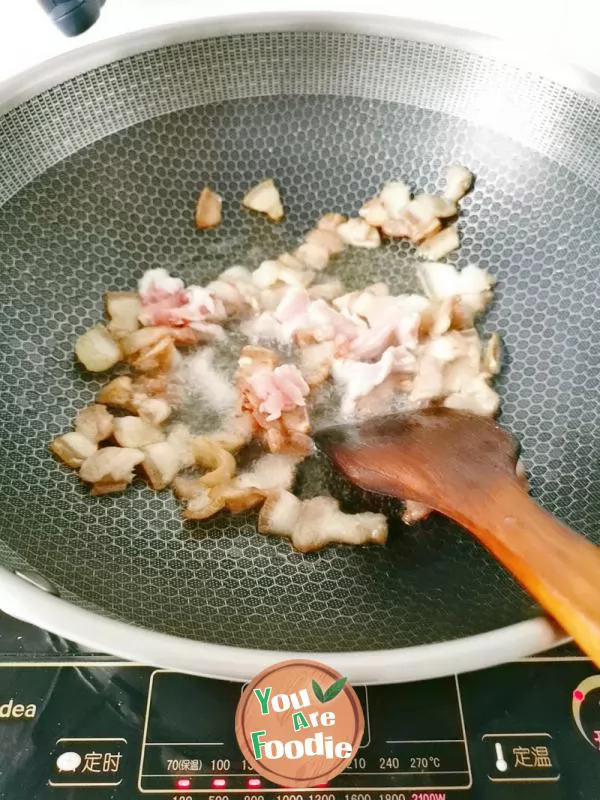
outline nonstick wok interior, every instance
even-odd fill
[[[163,266],[190,282],[203,283],[231,264],[255,265],[291,246],[324,210],[354,211],[388,179],[406,179],[419,189],[436,190],[447,164],[461,161],[478,175],[474,192],[463,202],[461,251],[449,261],[488,267],[498,281],[493,307],[482,322],[483,331],[499,330],[504,340],[504,367],[499,382],[503,424],[519,436],[534,495],[551,511],[600,544],[598,456],[600,339],[600,222],[595,131],[600,130],[599,106],[536,76],[446,48],[393,39],[343,34],[290,33],[248,35],[176,45],[120,61],[70,81],[13,110],[0,123],[0,140],[7,164],[0,175],[0,406],[0,560],[6,567],[37,570],[72,602],[148,628],[205,641],[265,648],[303,650],[363,650],[407,646],[477,634],[537,615],[540,611],[468,535],[438,517],[411,529],[392,519],[389,545],[382,549],[332,548],[306,557],[291,551],[288,542],[256,534],[254,517],[219,517],[206,523],[181,524],[177,502],[169,492],[154,494],[139,481],[121,496],[97,498],[47,452],[50,438],[69,429],[76,411],[92,400],[101,383],[80,371],[72,356],[75,336],[101,318],[103,291],[132,289],[145,269]],[[415,289],[414,256],[405,245],[388,245],[373,254],[347,254],[335,270],[350,288],[385,279],[393,290]],[[242,191],[265,176],[276,177],[288,212],[284,224],[275,227],[240,210]],[[208,182],[225,198],[223,225],[207,235],[193,229],[193,209],[198,190]],[[320,468],[308,471],[302,489],[312,494],[337,481]]]

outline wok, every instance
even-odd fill
[[[598,448],[600,428],[599,340],[600,271],[600,114],[598,81],[573,69],[559,68],[517,57],[497,42],[444,28],[349,15],[257,16],[160,28],[87,47],[3,86],[0,95],[0,333],[0,609],[96,650],[197,674],[242,680],[291,653],[325,660],[357,683],[414,680],[483,667],[550,648],[565,637],[469,535],[439,517],[408,529],[392,516],[389,546],[370,549],[335,547],[305,557],[291,551],[287,542],[257,535],[252,515],[183,526],[175,499],[137,483],[124,495],[96,498],[47,453],[50,438],[70,428],[76,410],[92,400],[101,383],[83,373],[72,358],[75,337],[100,318],[103,291],[131,289],[144,269],[164,266],[189,282],[201,283],[236,262],[250,265],[290,247],[324,210],[355,211],[386,179],[405,178],[424,190],[434,190],[447,163],[463,162],[478,175],[475,189],[463,204],[463,247],[450,260],[487,267],[499,281],[493,306],[482,325],[503,335],[505,358],[498,386],[502,402],[502,423],[519,437],[535,498],[567,523],[600,543]],[[338,275],[351,287],[385,279],[394,290],[415,289],[414,258],[404,246],[391,245],[364,259],[355,253],[339,263]],[[243,190],[269,174],[277,178],[287,209],[286,223],[275,227],[238,210]],[[193,227],[194,201],[205,182],[225,197],[224,224],[208,235]],[[336,483],[332,475],[308,472],[304,479],[307,492],[318,481]]]

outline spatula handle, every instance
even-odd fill
[[[572,637],[582,650],[600,667],[600,548],[559,521],[541,508],[519,486],[515,481],[507,478],[499,480],[492,491],[464,513],[451,515],[479,539],[539,603]]]

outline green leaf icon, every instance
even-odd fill
[[[322,703],[326,702],[325,701],[325,697],[323,691],[317,681],[313,679],[312,682],[312,688],[316,698]]]
[[[324,692],[316,680],[312,679],[312,687],[315,697],[323,704],[333,700],[342,690],[347,682],[347,677],[342,677],[330,685]]]
[[[334,699],[343,689],[347,681],[347,677],[342,677],[334,682],[324,693],[324,698],[323,702],[328,702]]]

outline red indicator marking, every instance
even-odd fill
[[[250,778],[247,783],[248,788],[260,788],[262,785],[260,779],[256,778]]]
[[[573,696],[576,701],[581,702],[583,701],[585,697],[584,693],[580,690],[579,691],[578,689],[573,692]]]
[[[191,787],[191,780],[188,778],[180,778],[176,780],[176,787],[182,789],[187,789]]]
[[[211,784],[212,788],[224,788],[227,786],[227,782],[225,779],[221,778],[216,778],[214,779],[213,779]]]

